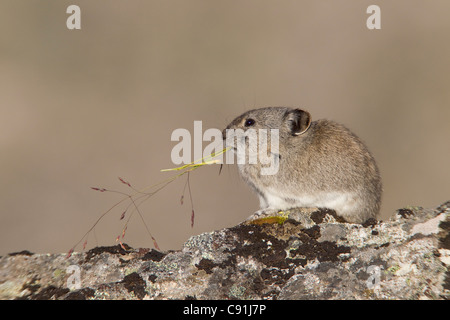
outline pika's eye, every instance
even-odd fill
[[[253,126],[255,124],[255,120],[250,118],[245,121],[245,125],[246,127]]]

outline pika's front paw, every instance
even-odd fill
[[[271,208],[264,208],[266,209],[261,209],[257,211],[252,215],[247,218],[246,221],[251,221],[253,220],[260,219],[266,216],[270,216],[270,215],[278,212],[278,210]]]

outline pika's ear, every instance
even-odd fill
[[[285,118],[288,123],[288,128],[290,128],[291,134],[294,135],[300,135],[306,132],[309,128],[311,124],[311,116],[309,112],[299,109],[294,109],[286,112]]]

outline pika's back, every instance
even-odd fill
[[[381,180],[379,171],[374,158],[365,144],[359,137],[343,125],[329,120],[322,119],[312,122],[307,132],[299,139],[291,139],[291,145],[287,150],[286,156],[292,158],[285,164],[300,167],[303,175],[311,177],[311,183],[316,185],[321,184],[323,189],[325,183],[333,182],[334,188],[343,190],[344,189],[362,193],[361,189],[368,189],[371,193],[381,194]],[[297,152],[289,152],[288,150],[294,150]]]
[[[356,164],[364,165],[373,158],[369,150],[363,141],[355,134],[342,124],[333,121],[322,119],[313,122],[308,130],[301,139],[293,139],[294,143],[298,143],[299,147],[304,147],[308,146],[309,153],[316,155],[318,157],[333,158],[340,161],[345,162],[350,160]]]

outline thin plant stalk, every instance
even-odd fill
[[[131,201],[121,215],[120,220],[124,218],[126,213],[132,205],[133,209],[126,222],[122,232],[122,236],[117,237],[117,239],[123,238],[129,222],[134,212],[137,212],[153,242],[154,247],[159,250],[159,247],[146,222],[139,208],[142,203],[174,181],[185,174],[188,174],[187,180],[186,184],[188,188],[192,208],[191,221],[191,227],[193,227],[194,221],[194,211],[192,195],[190,184],[190,172],[195,170],[205,165],[220,164],[221,162],[215,158],[225,153],[230,148],[226,148],[221,151],[210,155],[194,162],[175,168],[161,170],[161,172],[174,171],[181,171],[181,172],[169,178],[140,190],[133,187],[130,183],[119,177],[120,182],[128,186],[134,192],[130,194],[124,192],[102,188],[91,187],[93,190],[101,192],[110,192],[123,195],[124,197],[99,216],[99,217],[75,245],[71,248],[67,254],[67,258],[71,256],[75,248],[84,240],[83,249],[84,250],[87,244],[87,239],[89,235],[95,228],[102,219],[115,208],[129,199]],[[137,204],[136,201],[141,199],[144,199]],[[153,192],[149,191],[156,188]],[[120,242],[121,246],[123,247],[121,240]]]

